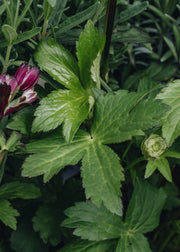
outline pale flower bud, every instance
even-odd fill
[[[156,134],[153,134],[143,142],[141,148],[143,155],[148,159],[156,159],[160,157],[165,151],[167,147],[166,142],[163,138]]]

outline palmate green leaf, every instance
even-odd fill
[[[79,91],[75,90],[71,91],[72,90],[60,90],[54,91],[48,95],[48,96],[41,100],[40,105],[37,109],[35,113],[36,118],[33,123],[32,131],[37,132],[42,130],[47,131],[54,129],[58,126],[64,121],[63,132],[67,142],[70,142],[80,125],[86,118],[90,110],[91,106],[89,103],[89,97],[85,91],[81,89],[77,90]]]
[[[81,174],[83,181],[83,185],[85,188],[86,197],[91,199],[97,206],[100,206],[102,202],[112,213],[116,213],[118,215],[122,215],[122,203],[120,198],[121,194],[120,188],[121,186],[121,182],[124,178],[122,170],[123,169],[119,161],[119,157],[108,147],[99,143],[94,140],[92,140],[83,158],[82,163]]]
[[[64,137],[62,135],[62,130],[63,129],[59,128],[54,131],[42,137],[42,139],[34,140],[28,144],[26,144],[25,149],[27,153],[41,153],[50,152],[54,149],[57,149],[62,148],[62,147],[67,145],[68,144],[64,141]],[[81,135],[83,140],[86,133],[80,131],[78,132],[78,136],[79,140]]]
[[[112,213],[102,206],[101,207],[97,207],[89,201],[85,202],[76,203],[75,206],[69,208],[64,213],[69,217],[63,221],[62,225],[66,227],[74,228],[74,235],[81,237],[83,239],[87,239],[91,241],[115,241],[119,244],[116,244],[112,251],[121,252],[132,252],[136,251],[141,252],[151,252],[149,244],[147,240],[143,234],[151,231],[157,227],[162,209],[166,199],[166,195],[163,189],[157,189],[145,181],[137,180],[126,214],[124,222],[121,217]],[[68,250],[62,250],[63,252]]]
[[[75,228],[74,232],[73,233],[74,235],[79,236],[83,239],[87,239],[91,241],[99,241],[103,240],[119,238],[121,233],[122,234],[124,233],[128,230],[127,227],[122,221],[121,217],[114,215],[105,208],[102,206],[98,208],[93,204],[89,201],[84,202],[76,203],[75,206],[68,208],[65,212],[65,214],[69,217],[62,222],[62,226],[64,226],[70,228]]]
[[[129,225],[129,229],[133,230],[133,232],[144,233],[150,232],[151,231],[158,226],[160,214],[165,203],[166,199],[166,195],[162,188],[161,189],[157,189],[145,181],[142,181],[138,179],[136,182],[135,188],[132,196],[126,213],[125,222]]]
[[[159,84],[151,79],[150,77],[142,77],[144,78],[140,79],[138,86],[138,90],[136,91],[141,92],[146,92],[149,98],[154,98],[159,92],[159,90],[164,86],[161,84]]]
[[[143,130],[146,130],[159,124],[160,118],[163,116],[167,109],[167,107],[159,101],[151,99],[142,100],[146,93],[135,93],[133,92],[129,93],[125,90],[121,90],[115,93],[109,93],[105,96],[99,96],[99,97],[96,103],[95,111],[94,120],[91,131],[91,134],[93,138],[106,144],[113,143],[117,143],[125,141],[131,139],[132,136],[139,135],[144,135]]]
[[[120,239],[116,249],[115,252],[136,252],[134,251],[141,252],[152,252],[152,251],[149,246],[148,240],[147,239],[144,235],[137,233],[130,235]]]
[[[55,128],[64,122],[63,132],[67,142],[71,141],[80,125],[87,117],[94,103],[94,99],[91,94],[91,90],[85,90],[81,85],[79,78],[79,70],[78,65],[74,57],[66,50],[63,47],[53,40],[49,40],[46,44],[46,42],[41,42],[35,55],[35,58],[39,65],[41,67],[51,75],[55,79],[71,90],[60,90],[52,92],[49,96],[41,100],[41,102],[35,113],[36,117],[32,128],[33,132],[44,131],[48,131]],[[94,26],[90,21],[81,36],[77,48],[77,53],[79,56],[80,78],[83,83],[87,83],[86,88],[91,88],[95,80],[95,85],[100,85],[99,75],[100,61],[100,55],[102,44],[102,40]],[[89,44],[89,50],[92,50],[91,57],[86,57],[85,62],[84,59],[85,55],[81,53],[84,48],[86,38],[86,51]],[[92,37],[95,36],[95,38],[88,41],[88,36]],[[86,79],[82,78],[83,73],[87,77]],[[88,69],[89,74],[86,73]],[[97,39],[99,35],[99,40]]]
[[[75,165],[81,160],[88,145],[88,142],[90,138],[88,134],[80,132],[74,139],[71,144],[67,144],[63,139],[63,141],[59,141],[59,147],[55,148],[52,148],[51,150],[29,156],[25,161],[23,165],[22,177],[23,176],[28,177],[32,177],[42,175],[44,175],[44,182],[46,182],[50,179],[61,170],[64,166],[69,165]],[[49,142],[47,139],[47,142],[44,142],[45,147],[45,151],[47,146]],[[36,143],[38,146],[38,141]]]
[[[97,99],[95,110],[95,117],[92,125],[91,136],[86,135],[84,139],[81,138],[81,142],[77,141],[78,137],[70,144],[60,143],[58,148],[58,139],[54,140],[48,140],[45,149],[43,153],[43,139],[37,146],[42,146],[42,150],[38,147],[30,147],[29,152],[34,150],[41,153],[28,157],[23,166],[23,176],[33,176],[44,175],[44,181],[48,180],[65,166],[75,164],[82,159],[82,172],[83,184],[85,188],[86,197],[91,199],[98,207],[103,203],[110,211],[118,215],[122,214],[121,194],[120,189],[123,178],[122,168],[119,162],[118,156],[108,147],[102,144],[117,143],[127,140],[136,135],[144,135],[143,131],[159,124],[159,120],[166,109],[166,107],[159,101],[153,99],[143,100],[147,92],[143,93],[128,93],[128,91],[122,90],[115,93],[110,93],[104,96],[100,95]],[[45,98],[44,100],[48,105],[45,110],[40,110],[41,105],[38,110],[39,116],[48,114],[48,108],[52,106],[54,101],[58,103],[59,99],[56,94],[63,91],[53,91],[54,99]],[[64,106],[60,103],[54,109],[55,114],[53,123],[56,123],[57,118],[63,120],[63,118],[57,116],[56,112],[62,107],[61,114],[63,115]],[[37,117],[34,122],[40,125],[41,120]],[[45,125],[52,122],[47,120],[42,122]],[[50,143],[48,148],[48,141]],[[48,150],[49,147],[53,149]],[[33,146],[31,144],[27,146]],[[81,106],[80,111],[83,106]]]
[[[96,243],[96,244],[88,248],[87,248],[85,252],[96,252],[94,251],[99,252],[111,252],[115,251],[116,241],[114,240],[104,240],[106,241]]]
[[[36,153],[28,157],[23,164],[23,168],[22,175],[30,177],[44,175],[44,182],[48,181],[53,176],[59,172],[65,165],[74,165],[82,159],[82,171],[83,185],[84,185],[87,198],[92,198],[93,202],[98,205],[104,204],[111,211],[121,215],[122,213],[121,194],[120,190],[121,182],[124,178],[121,165],[120,165],[118,156],[108,147],[97,142],[92,139],[89,134],[79,130],[71,144],[67,144],[62,136],[58,132],[53,135],[45,138],[41,140],[35,141],[26,145],[26,151],[29,153]]]
[[[166,140],[168,146],[171,146],[174,141],[180,134],[180,80],[176,80],[173,82],[168,84],[167,87],[164,88],[161,93],[158,94],[156,98],[159,99],[161,99],[164,103],[168,104],[171,108],[166,114],[164,118],[163,117],[162,128],[162,132],[163,136]]]
[[[11,206],[9,201],[2,199],[0,199],[0,221],[1,221],[6,225],[15,230],[16,230],[16,227],[17,221],[15,217],[19,216],[19,215],[18,211]]]
[[[81,88],[81,85],[79,79],[79,72],[78,65],[74,57],[61,45],[54,40],[50,39],[46,42],[44,41],[39,44],[36,52],[34,55],[35,59],[40,67],[44,70],[57,81],[64,85],[66,87],[70,89],[77,89]]]
[[[75,240],[61,249],[56,252],[112,252],[116,249],[115,248],[117,242],[113,240],[109,240],[98,242],[93,242],[77,239]]]
[[[12,199],[16,198],[29,199],[34,199],[40,197],[41,194],[39,188],[38,189],[35,185],[23,182],[16,181],[18,182],[13,182],[5,183],[4,185],[0,186],[0,198]]]
[[[94,63],[96,67],[96,71],[100,68],[100,64],[99,55],[103,51],[105,40],[104,36],[100,36],[92,21],[88,21],[86,25],[85,26],[84,30],[81,34],[78,42],[76,47],[77,51],[78,63],[80,71],[80,78],[83,86],[87,89],[97,85],[92,77],[93,73],[92,72],[92,67]]]

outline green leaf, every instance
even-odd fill
[[[43,136],[42,139],[38,140],[33,140],[28,144],[26,144],[25,149],[27,153],[38,153],[51,152],[53,148],[54,149],[58,149],[60,147],[66,146],[67,144],[62,136],[62,130],[63,129],[59,128],[58,129],[50,133],[48,133],[48,135]],[[81,131],[82,135],[82,139],[83,138],[83,134]],[[80,133],[79,136],[80,138]]]
[[[51,6],[52,7],[54,8],[56,4],[56,0],[47,0],[48,2]]]
[[[115,249],[116,241],[112,240],[110,240],[99,242],[93,242],[77,239],[75,240],[58,251],[59,252],[96,252],[107,252],[114,251]]]
[[[180,203],[179,192],[178,188],[175,183],[166,183],[166,184],[163,188],[163,189],[165,192],[167,196],[166,203],[164,207],[164,209],[166,209],[170,211],[175,208],[179,206],[180,206]]]
[[[25,2],[25,6],[23,10],[19,16],[17,21],[16,28],[18,27],[24,18],[30,7],[33,1],[34,0],[26,0]]]
[[[142,30],[135,28],[131,28],[125,31],[117,32],[112,35],[112,42],[116,42],[129,43],[146,43],[153,42],[153,38],[149,36],[149,34],[142,31]]]
[[[171,146],[174,141],[180,134],[180,87],[180,80],[175,80],[174,82],[170,83],[163,89],[161,93],[158,94],[156,98],[159,99],[161,99],[164,103],[168,104],[171,108],[172,109],[168,111],[164,117],[162,123],[162,132],[163,136],[166,140],[168,146]]]
[[[130,229],[133,229],[133,232],[146,233],[151,231],[158,226],[160,214],[165,203],[166,198],[166,194],[165,194],[163,189],[157,189],[148,183],[149,182],[137,180],[136,183],[134,191],[129,204],[128,207],[126,214],[125,221],[128,225]]]
[[[164,158],[166,155],[166,151],[165,154],[163,154],[160,158],[152,159],[148,160],[148,162],[146,168],[145,174],[145,178],[147,178],[152,175],[153,171],[154,172],[157,168],[163,176],[170,182],[172,182],[172,176],[171,171],[168,160],[165,158]]]
[[[103,203],[112,213],[116,213],[118,215],[122,215],[122,205],[120,197],[121,195],[120,189],[121,185],[121,181],[125,179],[123,174],[122,167],[119,162],[119,157],[108,147],[99,143],[92,139],[91,142],[88,149],[87,149],[82,161],[81,175],[83,179],[83,185],[85,188],[86,196],[88,199],[91,198],[92,202],[99,206]]]
[[[160,88],[164,87],[163,86],[162,84],[159,84],[151,79],[152,78],[146,77],[142,78],[139,82],[138,86],[138,90],[136,91],[141,92],[146,92],[149,98],[154,98],[159,92]]]
[[[99,241],[108,239],[112,239],[119,238],[121,233],[125,233],[127,230],[127,228],[123,223],[120,217],[116,215],[114,215],[105,208],[101,206],[101,207],[98,208],[89,201],[85,202],[76,203],[75,206],[68,208],[65,212],[65,214],[69,217],[62,222],[63,226],[71,228],[75,228],[74,232],[73,233],[74,235],[79,236],[83,239],[87,239],[91,241]]]
[[[170,63],[171,62],[159,63],[154,62],[150,64],[150,65],[146,70],[142,70],[138,71],[134,74],[128,77],[124,83],[123,86],[124,89],[128,89],[129,90],[133,87],[135,91],[138,88],[139,80],[145,77],[151,78],[153,81],[160,82],[169,80],[175,73],[177,70],[176,66]]]
[[[6,139],[4,134],[1,130],[0,132],[0,145],[1,149],[5,149],[6,147]]]
[[[180,159],[180,153],[175,151],[168,151],[170,150],[167,151],[161,156],[166,157],[170,157]]]
[[[81,86],[79,79],[79,71],[77,63],[75,59],[62,45],[58,44],[55,40],[49,38],[48,42],[43,41],[39,44],[36,52],[34,56],[36,61],[37,61],[39,66],[44,70],[51,76],[66,87],[70,89],[77,89],[77,90],[82,87]]]
[[[147,163],[144,177],[145,179],[151,176],[156,169],[157,169],[156,162],[153,160],[148,160],[148,163]]]
[[[35,113],[36,118],[33,123],[32,131],[37,132],[42,130],[47,131],[54,129],[60,125],[64,122],[63,132],[66,139],[69,143],[71,141],[82,122],[84,121],[89,113],[90,107],[89,100],[89,96],[81,89],[77,90],[72,90],[74,91],[66,90],[62,90],[54,91],[45,98],[41,100],[40,105],[37,109]]]
[[[105,96],[99,96],[99,97],[96,103],[94,119],[91,131],[91,134],[93,138],[98,140],[105,144],[122,142],[131,139],[132,136],[139,135],[144,135],[143,130],[146,130],[159,124],[160,119],[164,114],[168,108],[163,104],[153,99],[142,100],[147,92],[143,93],[135,93],[133,92],[129,93],[125,90],[121,90],[115,93],[109,93]],[[157,107],[159,108],[157,112]]]
[[[106,252],[115,251],[115,249],[116,241],[114,240],[108,240],[100,242],[99,242],[92,246],[86,249],[86,252]]]
[[[24,134],[30,134],[32,122],[33,120],[33,112],[32,107],[27,107],[23,109],[22,109],[15,114],[10,122],[8,123],[7,128],[14,130],[19,131]]]
[[[44,243],[50,242],[53,246],[55,246],[61,242],[61,229],[60,224],[62,220],[62,212],[61,212],[59,207],[56,205],[50,204],[52,205],[42,205],[37,211],[34,217],[33,218],[33,225],[35,232],[40,232],[40,236]]]
[[[175,39],[175,43],[177,52],[178,54],[180,51],[180,31],[179,27],[176,22],[173,24],[173,30]]]
[[[167,180],[170,182],[172,182],[172,176],[171,171],[168,160],[165,158],[161,157],[160,159],[156,159],[156,164],[157,168],[160,172],[166,179]]]
[[[90,138],[87,134],[80,132],[74,139],[71,144],[67,144],[61,137],[59,140],[59,147],[56,148],[52,148],[50,151],[36,154],[30,156],[26,159],[24,165],[23,163],[23,167],[22,176],[28,177],[32,177],[42,175],[44,175],[44,182],[46,182],[50,179],[61,170],[64,166],[69,165],[73,165],[77,164],[84,154],[85,150],[88,145],[89,139]],[[48,141],[43,144],[48,145],[49,140],[47,140]],[[38,142],[37,140],[37,144],[38,146]]]
[[[16,231],[14,231],[11,235],[10,241],[11,243],[11,249],[12,247],[13,251],[20,252],[36,252],[34,251],[41,252],[48,252],[48,249],[40,239],[38,234],[34,232],[32,225],[31,217],[30,219],[28,215],[28,217],[24,218],[19,224]]]
[[[0,15],[2,15],[2,13],[6,10],[8,3],[6,2],[3,4],[1,4],[0,9]]]
[[[141,252],[152,252],[152,251],[149,246],[149,244],[146,237],[143,235],[138,233],[134,233],[131,235],[129,235],[125,237],[120,239],[116,249],[115,252],[136,252],[134,251]]]
[[[34,28],[28,31],[26,31],[22,33],[18,34],[18,36],[16,40],[13,44],[16,45],[14,44],[18,44],[24,41],[28,40],[32,38],[40,33],[41,29],[40,27],[35,27],[37,28]]]
[[[148,242],[142,233],[150,232],[158,225],[160,214],[166,199],[166,195],[163,189],[157,189],[148,183],[148,182],[137,179],[133,193],[126,214],[124,223],[121,217],[108,211],[104,206],[97,207],[89,201],[77,203],[64,212],[69,217],[63,221],[62,225],[70,228],[74,228],[74,235],[79,236],[83,239],[87,239],[91,241],[102,241],[106,240],[110,242],[119,240],[116,249],[114,247],[109,251],[124,252],[124,251],[131,252],[138,251],[142,252],[146,251],[151,252]],[[73,247],[68,247],[70,252]],[[66,252],[66,247],[61,251]],[[103,251],[107,251],[105,247]],[[92,246],[92,251],[95,251]],[[83,252],[86,251],[84,248]]]
[[[44,18],[44,20],[48,20],[52,12],[54,7],[55,7],[56,3],[56,0],[44,0],[43,3]]]
[[[1,199],[0,202],[0,220],[6,225],[15,230],[16,230],[16,226],[17,222],[15,217],[18,216],[19,216],[19,214],[17,210],[10,206],[10,202],[6,200]]]
[[[0,186],[0,198],[12,199],[16,198],[29,199],[34,199],[40,197],[41,195],[39,188],[32,184],[21,182],[20,182],[16,181],[18,182],[13,182],[5,183],[4,185]]]
[[[17,132],[15,131],[13,131],[8,139],[6,143],[6,148],[9,152],[13,152],[15,151],[17,147],[20,142],[21,135]]]
[[[163,37],[165,41],[172,53],[176,61],[178,61],[178,55],[177,54],[175,45],[173,43],[168,37],[165,36]]]
[[[87,249],[97,243],[98,242],[92,242],[86,241],[79,239],[75,239],[70,243],[66,244],[64,247],[57,251],[58,252],[86,252],[86,248]]]
[[[120,13],[120,16],[119,23],[122,23],[128,20],[137,15],[146,10],[148,6],[148,2],[146,1],[144,2],[136,2],[132,5],[128,5],[128,8]]]
[[[56,33],[57,38],[62,36],[61,34],[65,32],[67,32],[73,28],[76,27],[87,20],[91,19],[96,12],[98,7],[99,7],[100,3],[98,2],[96,2],[96,3],[92,5],[88,8],[80,12],[79,12],[72,16],[68,17],[67,18],[65,21],[60,24]]]
[[[56,5],[48,21],[49,24],[53,26],[57,26],[57,23],[58,25],[62,17],[62,15],[66,6],[67,2],[67,0],[62,0],[60,1],[56,1]]]
[[[100,62],[99,57],[97,61],[98,54],[102,54],[101,53],[104,47],[104,44],[105,40],[103,36],[100,36],[97,30],[94,26],[92,22],[93,21],[88,21],[83,31],[80,36],[79,40],[76,47],[77,51],[78,63],[80,71],[80,78],[83,85],[86,89],[97,85],[97,84],[92,76],[92,72],[91,72],[93,63],[95,65],[98,70],[100,67]]]
[[[16,39],[17,39],[17,34],[15,28],[9,25],[5,24],[4,24],[1,29],[2,29],[2,31],[6,39],[11,46]]]

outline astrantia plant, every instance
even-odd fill
[[[11,5],[5,0],[0,11],[2,26],[0,49],[0,60],[2,64],[2,72],[0,78],[0,224],[3,231],[0,241],[3,251],[28,252],[34,251],[43,252],[53,251],[62,252],[179,252],[180,242],[179,226],[180,216],[179,182],[180,136],[180,83],[177,69],[179,48],[178,39],[180,32],[176,17],[170,15],[178,12],[179,2],[161,1],[80,1],[31,0],[25,1],[16,0]],[[155,43],[158,36],[159,44]]]

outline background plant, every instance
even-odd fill
[[[178,170],[179,158],[179,80],[175,80],[179,75],[178,43],[179,27],[178,17],[179,1],[117,1],[113,30],[107,23],[112,21],[106,13],[107,1],[52,1],[15,1],[9,6],[7,1],[1,2],[1,53],[2,71],[13,73],[22,60],[40,67],[43,86],[35,85],[40,102],[3,118],[0,124],[2,134],[1,141],[1,152],[7,146],[7,158],[1,184],[2,197],[0,218],[4,232],[1,238],[1,251],[116,251],[179,251],[179,174]],[[150,149],[143,150],[143,144],[152,139]],[[16,228],[16,216],[20,214],[18,224]],[[106,44],[110,42],[111,32],[112,36],[110,47]],[[162,141],[166,143],[161,151]],[[6,209],[10,215],[3,215]],[[9,227],[16,229],[13,233]],[[44,183],[39,176],[43,175]]]

